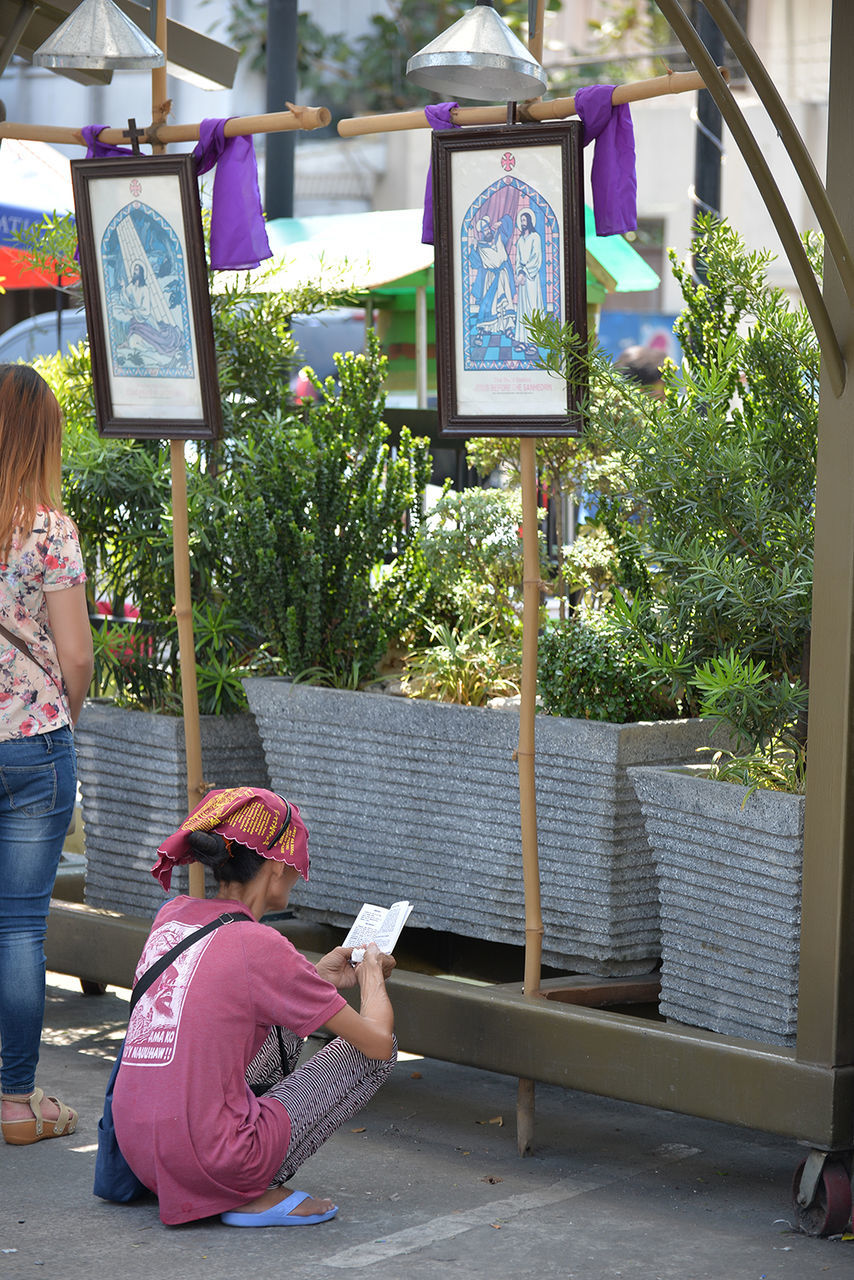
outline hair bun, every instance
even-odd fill
[[[212,867],[216,867],[226,861],[229,856],[228,846],[224,838],[220,833],[196,830],[188,833],[188,842],[198,860]]]

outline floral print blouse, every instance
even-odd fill
[[[40,509],[32,532],[25,539],[18,531],[13,539],[7,564],[0,562],[0,620],[5,628],[23,641],[49,674],[0,635],[0,740],[27,737],[55,729],[70,722],[69,706],[54,642],[49,625],[45,593],[71,587],[86,581],[76,528],[70,518],[54,510]]]

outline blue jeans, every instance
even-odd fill
[[[73,812],[76,793],[76,756],[71,729],[67,725],[47,733],[0,742],[0,1061],[0,1087],[4,1093],[29,1093],[34,1089],[45,1003],[45,966],[44,943],[49,902],[65,837]]]

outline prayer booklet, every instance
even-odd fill
[[[381,952],[390,955],[413,908],[409,901],[399,901],[386,908],[366,903],[361,908],[349,932],[342,945],[355,948],[351,959],[354,964],[359,963],[364,957],[364,949],[370,942],[374,941]]]

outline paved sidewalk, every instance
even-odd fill
[[[324,1280],[347,1274],[356,1280],[426,1280],[455,1274],[501,1280],[532,1275],[584,1280],[853,1280],[854,1243],[795,1235],[788,1225],[791,1174],[803,1153],[786,1139],[545,1086],[537,1086],[537,1151],[523,1161],[515,1153],[515,1080],[431,1060],[405,1060],[368,1109],[303,1167],[297,1185],[337,1200],[341,1213],[328,1224],[297,1229],[243,1230],[225,1228],[215,1219],[177,1228],[162,1227],[154,1200],[127,1207],[106,1204],[91,1195],[96,1127],[109,1067],[126,1020],[126,992],[84,998],[75,979],[49,976],[48,1008],[39,1082],[79,1108],[82,1117],[75,1137],[18,1149],[0,1144],[0,1280],[54,1275],[69,1280],[100,1275],[109,1280],[228,1280],[249,1274],[282,1274],[290,1280]]]

